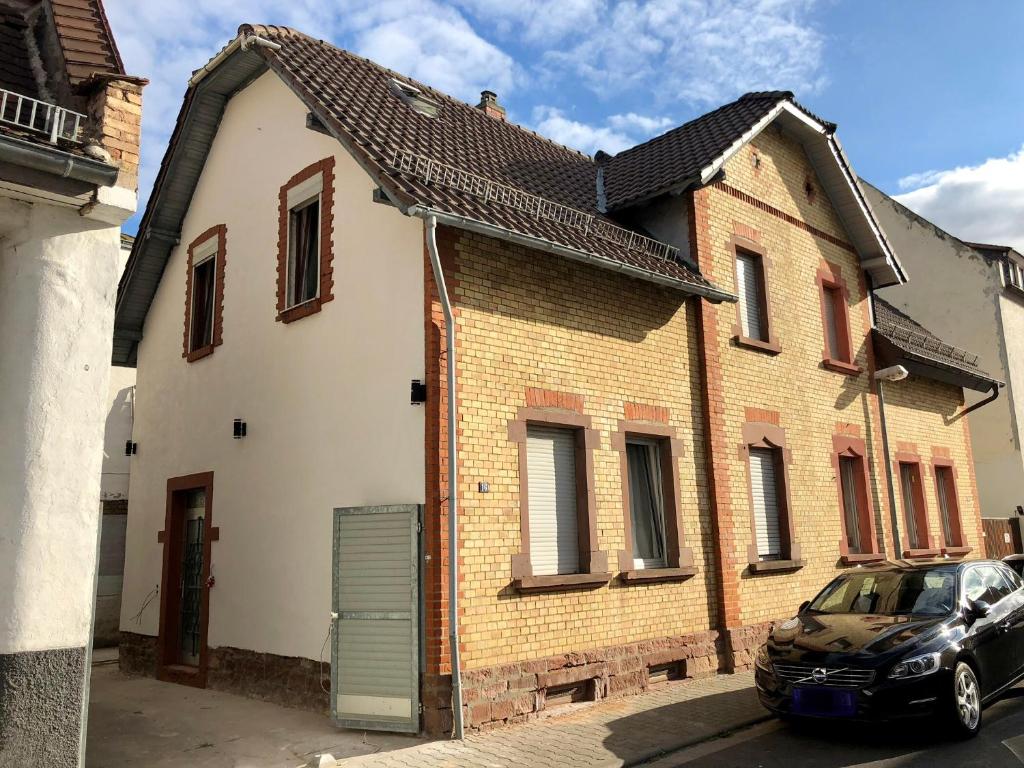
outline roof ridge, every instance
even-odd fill
[[[378,62],[342,47],[328,40],[314,37],[295,28],[284,26],[245,23],[239,26],[239,34],[246,28],[258,35],[258,30],[282,30],[289,36],[300,37],[328,47],[341,54],[366,63],[378,70],[393,76],[409,84],[470,110],[477,112],[485,119],[495,120],[479,110],[473,105],[410,76],[387,67]],[[593,165],[597,166],[594,157],[579,150],[556,141],[534,130],[515,122],[506,119],[501,122],[511,128],[522,132],[557,148],[589,161]]]

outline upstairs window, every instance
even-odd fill
[[[214,300],[216,276],[216,253],[206,256],[200,263],[193,265],[192,280],[192,298],[190,352],[211,345],[213,340]]]
[[[827,369],[846,374],[855,374],[860,372],[860,368],[855,365],[847,302],[847,292],[846,283],[841,276],[841,268],[837,265],[825,262],[816,274],[820,293],[824,342],[823,357],[823,366]]]
[[[289,308],[317,298],[319,291],[319,244],[320,198],[318,192],[316,197],[302,202],[289,210],[288,281],[286,306]]]
[[[188,247],[185,318],[185,326],[182,356],[191,362],[211,354],[222,341],[222,311],[224,290],[226,230],[225,225],[218,225],[199,235]]]
[[[1007,284],[1022,290],[1024,290],[1024,268],[1014,260],[1010,259],[1004,263],[1004,276]]]
[[[755,341],[768,341],[767,322],[765,315],[763,274],[759,257],[739,251],[736,261],[737,292],[739,297],[740,331],[742,336]]]

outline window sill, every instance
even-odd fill
[[[857,375],[861,373],[863,369],[859,366],[845,361],[831,358],[824,358],[821,365],[826,369],[838,373],[848,375]]]
[[[623,582],[628,583],[650,583],[674,581],[683,581],[693,577],[698,572],[694,566],[676,568],[668,567],[624,571],[620,575]]]
[[[310,315],[320,312],[322,303],[320,298],[316,298],[288,308],[278,313],[277,320],[286,324]]]
[[[972,551],[972,547],[945,547],[941,549],[943,555],[951,557],[964,557]]]
[[[768,573],[789,572],[798,570],[804,567],[806,561],[800,560],[765,560],[749,563],[750,572],[755,574]]]
[[[937,548],[931,549],[909,549],[903,551],[903,557],[906,559],[931,558],[939,556],[941,552],[941,550]]]
[[[208,356],[214,352],[215,346],[214,344],[209,344],[191,351],[186,356],[186,360],[190,363]]]
[[[755,339],[739,335],[733,335],[733,341],[737,346],[775,356],[781,352],[781,347],[776,339],[771,338],[767,341]]]
[[[845,564],[852,565],[868,563],[883,562],[886,558],[885,553],[849,553],[841,556],[841,562]]]
[[[608,583],[612,576],[608,571],[601,573],[564,574],[525,576],[513,580],[513,586],[518,592],[523,593],[541,592],[596,588]]]

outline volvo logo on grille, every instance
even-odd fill
[[[827,678],[828,674],[827,670],[821,667],[813,669],[812,674],[812,678],[815,682],[820,684],[825,682]]]

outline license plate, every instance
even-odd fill
[[[823,687],[798,687],[793,689],[792,713],[799,715],[838,717],[850,717],[856,714],[856,693],[852,691],[837,690]]]

